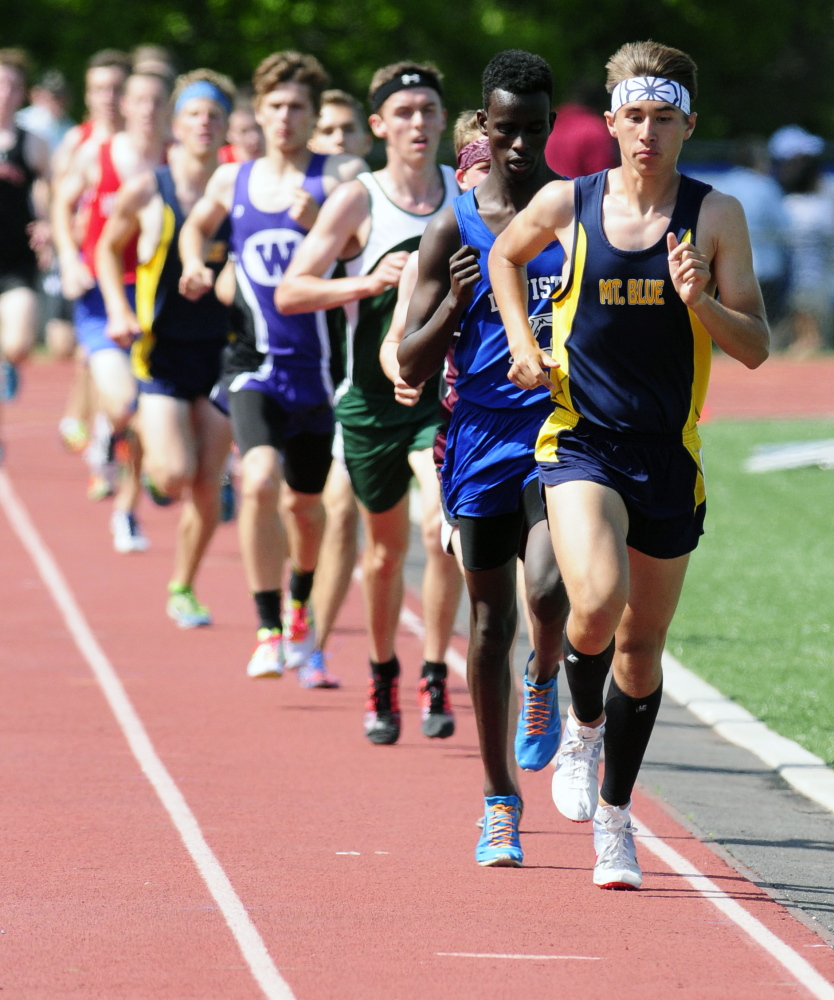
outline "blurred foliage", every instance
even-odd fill
[[[833,0],[729,0],[721,5],[710,0],[549,0],[352,0],[180,0],[175,4],[158,0],[28,0],[0,0],[5,44],[25,45],[40,69],[56,65],[68,75],[80,95],[84,58],[101,47],[132,48],[141,41],[169,46],[183,69],[207,64],[245,82],[260,59],[276,49],[295,48],[316,54],[331,72],[334,84],[364,96],[374,68],[404,58],[435,61],[446,76],[449,111],[478,106],[481,69],[496,51],[516,46],[538,52],[554,66],[557,102],[568,97],[576,81],[595,83],[603,106],[604,61],[622,42],[650,37],[688,51],[700,66],[699,137],[716,139],[735,134],[768,133],[784,123],[797,122],[828,137],[834,137],[834,8]]]

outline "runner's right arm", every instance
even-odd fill
[[[138,320],[125,292],[124,282],[123,251],[141,228],[141,213],[158,191],[153,173],[148,172],[125,183],[118,192],[110,217],[105,224],[96,248],[96,271],[107,314],[107,333],[119,346],[128,347],[142,332]]]
[[[386,254],[369,275],[331,279],[323,278],[335,261],[349,255],[352,244],[356,246],[363,223],[368,219],[369,205],[367,190],[358,180],[342,185],[326,200],[310,233],[302,242],[275,293],[276,308],[286,315],[334,308],[348,303],[380,294],[387,288],[398,284],[401,272],[409,256],[408,252],[402,251]]]
[[[206,266],[204,257],[206,244],[214,235],[231,210],[235,183],[240,164],[222,164],[214,173],[209,181],[204,194],[196,203],[182,227],[179,240],[179,252],[182,263],[182,274],[179,285],[179,294],[191,301],[196,301],[212,289],[215,279],[214,272]]]
[[[52,206],[52,236],[59,256],[63,291],[66,298],[75,300],[94,286],[95,282],[90,270],[80,257],[80,248],[75,235],[75,216],[78,205],[85,191],[94,185],[93,173],[98,149],[88,144],[79,149],[65,173],[55,188]]]
[[[398,351],[400,374],[409,385],[419,385],[441,368],[465,308],[471,302],[474,288],[481,275],[478,250],[470,246],[461,246],[460,231],[453,208],[449,207],[427,227],[420,244],[418,281],[409,308],[404,337]]]
[[[508,377],[518,388],[534,389],[546,378],[545,369],[558,368],[558,364],[538,343],[532,333],[528,316],[528,298],[526,264],[543,251],[554,238],[558,238],[567,251],[571,245],[574,210],[574,187],[572,181],[554,181],[542,188],[497,238],[489,255],[489,271],[492,288],[506,331],[513,360]]]

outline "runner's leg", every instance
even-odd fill
[[[347,473],[339,459],[333,461],[322,498],[326,514],[326,522],[313,591],[313,600],[319,644],[324,647],[349,589],[358,554],[357,535],[359,519],[359,511]]]

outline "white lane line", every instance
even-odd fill
[[[634,816],[641,843],[660,858],[676,873],[683,877],[706,898],[786,968],[818,1000],[834,1000],[834,987],[803,958],[800,954],[774,934],[686,859],[654,835],[643,822]],[[423,621],[412,611],[404,606],[400,623],[420,637],[424,632]],[[664,654],[664,679],[668,668],[668,654]],[[453,651],[463,664],[463,676],[465,676],[465,659]],[[448,664],[458,672],[462,672],[450,659]],[[475,957],[498,957],[494,956],[470,956]]]
[[[17,496],[5,471],[0,469],[0,503],[12,528],[35,564],[81,654],[85,658],[139,765],[153,787],[220,910],[251,972],[268,1000],[295,1000],[291,989],[279,973],[263,941],[215,855],[207,844],[196,818],[157,753],[118,676],[96,639],[55,560]]]
[[[637,836],[641,844],[653,853],[677,874],[681,876],[775,959],[818,1000],[834,1000],[834,986],[827,980],[793,948],[782,940],[726,893],[687,859],[661,840],[635,815],[634,820],[637,827]]]
[[[521,960],[544,961],[553,960],[562,961],[600,961],[602,957],[590,956],[566,955],[544,955],[522,954],[476,953],[453,953],[439,952],[435,955],[442,957],[454,957],[484,959]]]
[[[663,653],[664,691],[726,740],[751,752],[780,775],[799,792],[834,813],[834,769],[828,767],[824,761],[795,742],[776,733],[745,709],[689,670],[667,651]]]

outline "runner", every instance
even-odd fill
[[[370,152],[372,145],[372,137],[368,129],[362,105],[356,98],[342,90],[333,89],[324,91],[318,121],[309,145],[312,151],[326,154],[345,153],[366,158]]]
[[[325,528],[312,596],[319,644],[324,649],[339,612],[348,593],[357,561],[359,512],[345,464],[341,428],[337,422],[334,435],[333,460],[322,497],[326,515]],[[328,154],[347,153],[365,157],[369,151],[372,140],[361,104],[352,95],[340,90],[327,90],[322,96],[322,105],[315,131],[308,146],[315,152]],[[331,344],[331,374],[334,385],[339,386],[345,379],[345,317],[343,308],[336,308],[327,313]],[[345,276],[344,265],[339,262],[333,276]]]
[[[359,502],[366,541],[363,557],[363,586],[370,641],[371,681],[365,720],[365,736],[375,744],[395,744],[400,734],[398,683],[400,668],[394,646],[403,594],[403,568],[409,540],[408,490],[412,472],[431,490],[435,473],[430,452],[437,424],[437,382],[426,387],[423,399],[411,409],[400,405],[379,361],[379,350],[391,319],[401,270],[431,220],[459,194],[452,168],[436,166],[437,148],[445,123],[440,76],[435,67],[404,61],[377,70],[370,85],[371,126],[375,136],[386,141],[387,165],[382,171],[363,174],[328,202],[275,294],[278,308],[287,313],[346,305],[348,328],[348,387],[337,404],[337,416],[342,427],[347,468]],[[426,631],[422,677],[442,691],[436,709],[441,718],[433,735],[451,736],[453,722],[447,699],[445,654],[454,622],[455,600],[460,584],[456,566],[441,547],[439,522],[432,511],[424,526],[427,561],[422,585]],[[340,257],[346,261],[347,277],[328,280],[325,276]]]
[[[245,570],[260,621],[257,644],[246,669],[250,677],[281,676],[285,664],[304,668],[299,677],[304,686],[331,687],[338,683],[326,673],[316,642],[309,601],[324,524],[321,496],[329,468],[333,428],[332,391],[328,367],[329,346],[323,314],[312,312],[289,320],[279,314],[273,302],[274,289],[325,198],[341,182],[352,178],[365,164],[354,157],[312,155],[307,149],[328,77],[315,57],[284,51],[265,58],[254,74],[256,115],[265,135],[266,157],[260,160],[220,166],[183,228],[180,245],[183,262],[182,291],[193,300],[210,290],[215,275],[203,264],[203,243],[231,216],[231,244],[236,260],[236,294],[231,323],[238,336],[224,363],[224,374],[214,398],[229,409],[234,437],[241,456],[242,498],[237,522]],[[287,532],[292,565],[286,641],[283,636],[280,587],[284,553],[282,520]],[[287,487],[282,519],[277,512],[282,477]]]
[[[509,655],[517,626],[516,566],[519,555],[524,561],[527,601],[533,628],[515,749],[520,768],[542,770],[556,754],[560,732],[556,684],[567,601],[548,538],[533,449],[536,435],[552,406],[546,388],[526,394],[509,383],[505,335],[484,264],[496,237],[542,187],[557,176],[547,166],[543,153],[553,122],[551,69],[541,57],[515,49],[497,54],[483,73],[483,109],[477,116],[492,158],[489,175],[479,186],[461,197],[427,232],[420,250],[420,276],[410,306],[406,334],[399,350],[402,378],[415,386],[441,364],[457,330],[461,332],[455,351],[457,400],[449,426],[442,472],[444,497],[451,516],[457,519],[471,609],[468,673],[485,771],[485,825],[475,853],[479,865],[521,866],[523,856],[517,832],[521,803],[517,782],[507,763],[507,723],[511,684]],[[524,306],[541,342],[550,345],[549,298],[559,282],[565,254],[553,240],[529,265]]]
[[[498,238],[490,258],[490,273],[514,360],[509,376],[520,389],[536,390],[543,375],[553,369],[555,409],[541,429],[536,448],[553,543],[572,603],[564,639],[566,675],[573,699],[552,785],[559,811],[574,821],[594,820],[595,884],[604,888],[636,889],[642,884],[629,813],[631,795],[662,696],[661,654],[691,553],[702,531],[706,503],[697,424],[706,392],[712,344],[753,369],[768,356],[768,330],[742,209],[737,201],[676,172],[678,154],[695,127],[696,67],[688,55],[652,41],[624,45],[607,63],[611,108],[605,119],[622,152],[622,167],[546,187]],[[533,337],[521,291],[525,268],[555,237],[572,250],[568,273],[554,304],[553,356]],[[604,782],[597,793],[597,763],[604,740],[606,763]],[[613,659],[613,674],[604,708],[602,691]]]
[[[52,158],[52,173],[53,193],[57,191],[78,152],[88,143],[98,147],[123,128],[120,105],[125,83],[131,72],[131,60],[127,54],[118,50],[108,49],[97,52],[88,60],[85,75],[85,101],[88,118],[67,132]],[[81,451],[88,445],[89,425],[93,411],[92,388],[87,360],[83,350],[76,346],[74,376],[63,417],[59,424],[59,436],[71,451]],[[54,293],[48,296],[55,317],[72,322],[73,303],[64,296],[60,283],[60,266],[56,255],[54,269],[44,281],[44,287],[54,288]],[[56,199],[52,211],[70,211],[70,207]],[[75,221],[72,216],[64,221],[65,226],[72,226]],[[77,220],[83,227],[84,219]]]
[[[192,584],[219,519],[221,478],[231,442],[230,422],[207,399],[219,375],[221,352],[228,338],[228,311],[211,292],[192,304],[177,292],[181,271],[176,241],[186,214],[203,194],[217,163],[217,152],[224,138],[234,92],[232,81],[204,68],[178,78],[172,99],[174,145],[168,164],[129,180],[120,190],[98,244],[96,262],[100,285],[107,309],[109,334],[119,343],[132,343],[132,361],[139,388],[138,429],[143,451],[143,467],[151,495],[163,505],[187,496],[180,522],[166,613],[183,629],[211,624],[210,612],[195,597]],[[123,256],[138,234],[140,259],[136,271],[136,313],[127,296],[123,278]],[[207,248],[207,266],[217,275],[226,262],[229,223],[225,222]]]
[[[255,111],[253,107],[251,91],[240,89],[236,93],[232,112],[229,117],[227,133],[227,144],[221,147],[218,156],[219,163],[239,163],[258,158],[264,155],[263,133],[256,119]]]
[[[11,399],[17,388],[17,366],[26,358],[34,343],[37,330],[37,301],[34,289],[38,273],[36,255],[30,244],[29,228],[34,221],[33,195],[37,194],[37,213],[46,215],[48,197],[45,180],[49,171],[49,150],[46,141],[15,124],[15,115],[25,101],[28,64],[27,55],[20,49],[0,49],[0,224],[3,236],[0,245],[0,399]]]
[[[135,73],[128,78],[121,104],[126,129],[100,144],[87,143],[78,151],[56,194],[53,218],[54,234],[61,261],[62,280],[66,297],[76,299],[75,322],[78,339],[88,358],[98,402],[109,423],[109,439],[99,437],[98,467],[104,470],[111,463],[116,442],[124,438],[129,450],[128,469],[115,498],[111,524],[116,552],[144,551],[148,545],[134,514],[140,493],[139,473],[142,460],[135,435],[126,433],[136,404],[136,386],[127,350],[115,343],[106,330],[107,317],[101,292],[95,280],[95,247],[122,182],[159,165],[164,158],[170,90],[166,79],[150,73]],[[87,223],[80,247],[73,222],[74,210],[85,193],[88,198]],[[125,255],[125,278],[129,297],[133,297],[136,251],[133,245]]]

